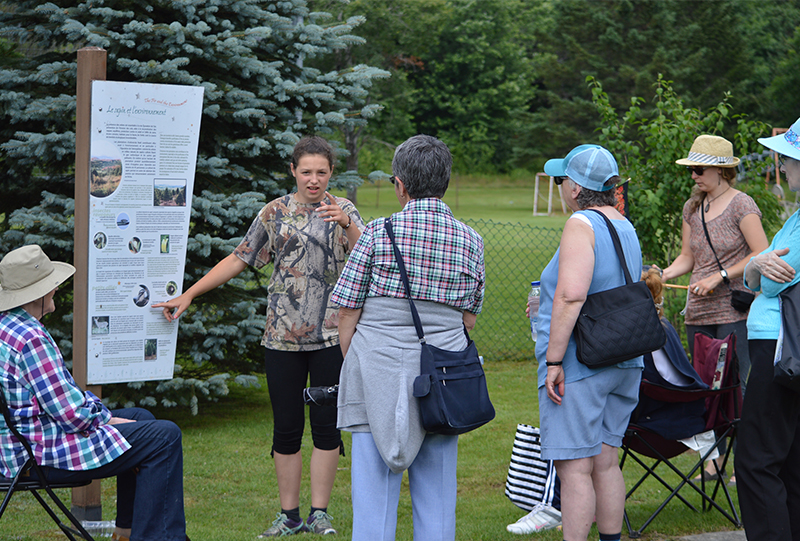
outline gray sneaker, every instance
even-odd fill
[[[333,528],[331,523],[332,517],[327,513],[321,510],[317,510],[312,515],[308,517],[307,523],[308,531],[321,535],[332,535],[337,534],[337,531]]]
[[[306,532],[308,530],[304,521],[295,522],[288,518],[286,514],[282,513],[278,513],[270,528],[256,537],[260,538],[281,537]]]

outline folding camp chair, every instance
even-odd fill
[[[703,512],[713,507],[738,528],[742,526],[739,515],[721,473],[727,466],[736,435],[742,398],[737,359],[735,352],[736,336],[732,334],[724,339],[716,339],[699,332],[695,336],[694,356],[696,373],[704,384],[699,388],[684,388],[670,384],[658,378],[649,378],[647,365],[640,389],[640,403],[651,404],[655,401],[671,407],[656,408],[647,416],[633,416],[622,445],[623,451],[620,467],[623,468],[628,457],[644,469],[643,475],[626,494],[626,500],[651,476],[668,490],[668,496],[639,528],[633,528],[626,508],[624,517],[630,538],[639,538],[644,530],[675,497],[694,511],[699,511],[680,491],[687,488],[700,496]],[[689,449],[681,440],[694,435],[690,433],[678,435],[674,430],[670,431],[656,417],[668,415],[673,427],[692,426],[692,418],[681,418],[682,413],[690,412],[695,407],[699,407],[705,421],[700,431],[713,431],[713,444],[698,453],[697,458],[687,471],[683,471],[671,460]],[[713,462],[718,479],[707,483],[702,475],[699,484],[691,478],[698,472],[702,472],[704,463],[717,451],[725,438],[730,440],[720,468]],[[655,470],[662,464],[679,477],[679,482],[673,486],[665,477]],[[718,385],[713,384],[723,343],[727,349]],[[726,507],[715,501],[719,493],[724,495]]]
[[[0,492],[6,492],[5,496],[0,507],[0,519],[1,519],[13,495],[18,492],[27,491],[32,494],[65,535],[72,541],[77,541],[76,536],[87,541],[94,541],[93,538],[53,491],[54,489],[71,488],[88,485],[90,481],[75,483],[48,483],[42,470],[35,460],[33,452],[29,443],[19,432],[14,423],[2,385],[0,385],[0,410],[5,424],[0,424],[0,429],[7,428],[11,433],[23,446],[26,452],[27,460],[16,476],[10,479],[0,475]],[[38,491],[44,491],[68,520],[70,525],[65,524],[56,512]]]

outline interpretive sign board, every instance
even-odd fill
[[[88,384],[97,384],[169,379],[173,376],[178,326],[165,320],[160,309],[153,309],[152,304],[180,295],[182,288],[203,98],[203,87],[102,81],[93,81],[92,86],[91,117],[88,286],[87,367]]]

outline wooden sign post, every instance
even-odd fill
[[[86,47],[77,52],[76,129],[75,197],[74,238],[74,264],[76,271],[73,281],[74,287],[73,322],[73,376],[78,386],[101,397],[101,385],[87,387],[87,344],[89,212],[90,158],[91,88],[92,80],[106,80],[106,70],[107,52],[99,47]],[[72,489],[72,511],[79,520],[99,521],[102,517],[100,480],[96,480],[88,486]]]

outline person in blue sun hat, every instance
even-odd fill
[[[738,479],[737,488],[747,538],[762,541],[800,541],[800,394],[773,381],[775,354],[781,326],[780,293],[800,281],[795,269],[800,268],[800,235],[796,232],[800,223],[800,212],[795,212],[778,232],[767,249],[751,259],[744,270],[745,285],[753,291],[760,291],[751,306],[747,321],[748,341],[751,363],[751,371],[742,412],[735,464]],[[800,191],[800,118],[783,134],[757,140],[777,154],[790,191]]]

